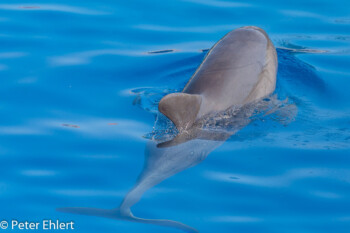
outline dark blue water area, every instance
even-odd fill
[[[350,30],[350,2],[345,0],[325,1],[252,1],[236,2],[221,0],[145,1],[42,1],[29,2],[12,0],[0,2],[0,221],[10,220],[40,222],[44,219],[74,221],[75,229],[69,232],[181,232],[185,229],[190,232],[295,233],[346,233],[350,231]],[[181,90],[201,62],[210,47],[229,31],[244,25],[254,25],[264,28],[277,48],[279,67],[274,99],[278,104],[277,111],[270,115],[258,115],[247,125],[225,141],[217,142],[198,140],[184,144],[177,149],[156,147],[151,143],[160,126],[169,127],[168,121],[158,114],[157,105],[163,95]],[[122,214],[123,206],[119,207],[123,199],[137,219]],[[67,207],[89,207],[103,210],[71,209],[58,209]],[[162,225],[159,221],[147,221],[142,219],[160,219],[171,220]],[[25,230],[13,229],[17,233]]]

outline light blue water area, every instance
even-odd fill
[[[275,0],[234,2],[225,0],[139,1],[84,0],[51,2],[46,0],[29,1],[3,0],[0,6],[0,220],[39,221],[49,219],[75,222],[76,229],[69,232],[181,232],[181,230],[206,232],[279,233],[348,233],[350,228],[350,2],[346,0],[279,1]],[[277,87],[274,95],[279,103],[286,99],[276,113],[266,116],[259,114],[245,127],[224,141],[195,140],[176,148],[156,148],[151,139],[173,133],[166,119],[157,116],[157,103],[165,94],[181,90],[200,63],[209,48],[229,31],[244,25],[255,25],[265,29],[278,50],[279,65]],[[128,215],[128,207],[138,218],[172,220],[177,222],[135,219]],[[63,207],[85,207],[115,210],[67,209],[55,210]],[[80,215],[66,212],[84,213],[92,216]],[[124,205],[119,206],[125,197]]]

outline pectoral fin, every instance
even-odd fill
[[[202,97],[199,95],[194,95],[183,93],[174,93],[164,96],[159,103],[158,109],[162,113],[172,121],[175,125],[179,131],[187,130],[192,126],[196,119],[202,102]]]

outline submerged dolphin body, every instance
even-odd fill
[[[188,168],[195,166],[207,158],[207,156],[227,139],[229,135],[221,137],[221,140],[197,139],[192,140],[170,147],[161,148],[157,147],[157,142],[153,141],[148,142],[145,151],[145,161],[143,170],[133,188],[125,196],[119,207],[112,209],[104,209],[80,207],[74,207],[58,208],[57,210],[61,212],[85,215],[95,216],[127,221],[157,225],[179,229],[191,233],[195,233],[199,230],[180,222],[164,219],[147,219],[134,216],[130,208],[140,200],[144,193],[156,185],[178,173]]]
[[[158,109],[175,124],[180,133],[189,131],[197,121],[212,112],[221,112],[226,110],[233,106],[243,106],[256,101],[271,94],[275,89],[276,84],[277,60],[277,55],[276,50],[266,33],[263,29],[252,26],[247,26],[231,31],[213,46],[181,93],[175,93],[167,95],[160,100]]]

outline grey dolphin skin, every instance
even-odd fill
[[[208,53],[181,93],[175,93],[167,95],[160,100],[158,108],[160,112],[169,118],[175,125],[180,132],[187,131],[192,128],[196,121],[210,113],[215,112],[221,112],[226,110],[233,106],[243,106],[258,100],[271,94],[275,89],[276,84],[277,62],[277,55],[276,50],[266,33],[263,29],[252,26],[247,26],[231,31],[213,46]]]
[[[165,96],[159,103],[159,110],[170,119],[171,119],[179,130],[179,135],[175,139],[158,144],[153,139],[148,143],[145,150],[145,161],[143,170],[134,186],[125,196],[119,207],[111,209],[104,209],[79,207],[59,208],[57,211],[77,214],[95,216],[127,221],[152,224],[175,228],[191,233],[198,232],[198,230],[180,222],[164,219],[147,219],[135,217],[131,211],[131,207],[137,203],[145,192],[166,179],[188,168],[195,166],[207,158],[210,153],[225,142],[233,133],[248,124],[250,120],[245,117],[244,106],[254,102],[274,92],[276,80],[277,58],[275,49],[265,32],[257,27],[244,27],[230,32],[222,39],[214,45],[182,92]],[[242,107],[241,114],[235,114],[235,130],[222,132],[212,131],[205,131],[195,128],[195,123],[209,113],[223,111],[235,105]],[[191,131],[190,136],[183,132]]]

